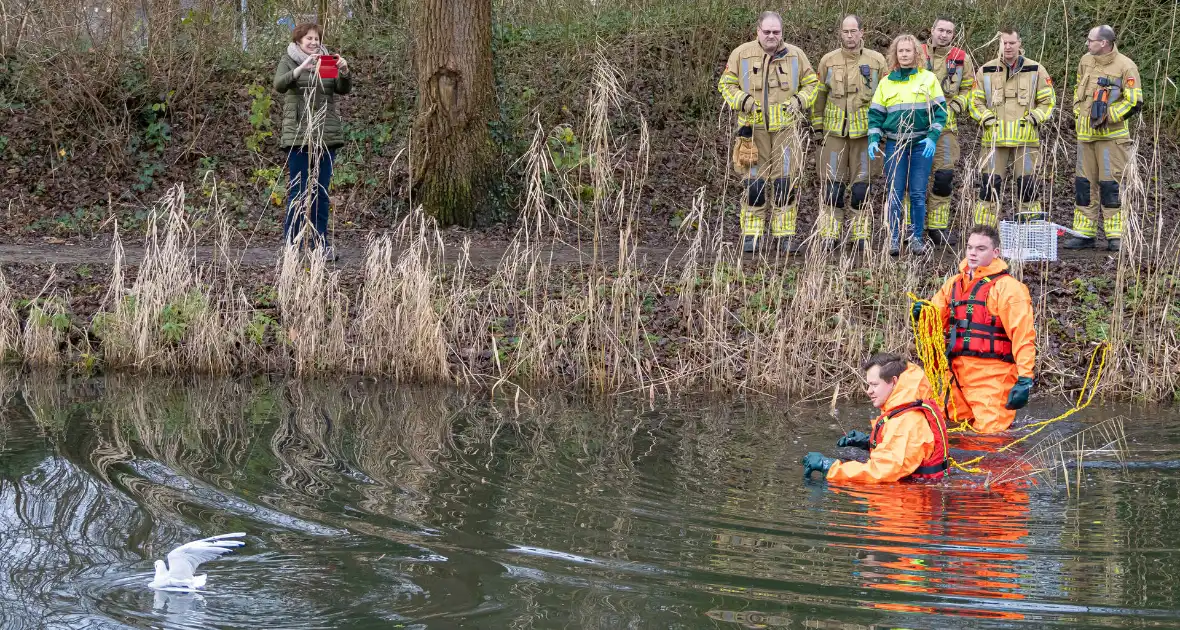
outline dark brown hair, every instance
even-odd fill
[[[292,35],[292,42],[298,44],[310,31],[315,31],[322,41],[323,37],[323,32],[322,27],[315,23],[303,23],[296,26]]]
[[[879,368],[879,373],[882,379],[886,381],[890,381],[900,376],[907,368],[907,363],[903,358],[898,355],[890,353],[879,353],[874,355],[862,365],[862,371],[867,374],[868,370],[875,366]]]
[[[973,235],[982,235],[987,237],[992,240],[993,247],[997,249],[1001,247],[1001,240],[998,230],[993,226],[981,224],[977,224],[970,229],[967,236],[969,238]]]

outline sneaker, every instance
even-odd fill
[[[923,255],[928,252],[922,238],[914,238],[909,241],[908,246],[908,251],[913,254],[918,255]]]
[[[1095,248],[1095,238],[1089,237],[1080,237],[1074,236],[1067,240],[1063,245],[1064,249],[1077,250],[1091,248]]]
[[[1107,250],[1117,252],[1121,249],[1121,238],[1107,238]]]
[[[754,253],[757,248],[757,237],[748,235],[743,237],[743,244],[742,249],[743,253]]]
[[[336,249],[332,245],[328,245],[323,248],[325,260],[330,262],[339,260],[339,256]]]

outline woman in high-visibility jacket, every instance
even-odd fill
[[[805,477],[813,470],[823,471],[830,482],[889,483],[905,479],[934,480],[942,478],[948,467],[948,450],[945,420],[937,403],[931,399],[932,390],[921,368],[895,355],[883,353],[871,358],[864,366],[868,394],[873,403],[883,413],[873,422],[871,435],[852,430],[837,442],[837,446],[856,446],[869,449],[869,462],[839,461],[814,452],[803,458]]]
[[[868,114],[869,159],[884,155],[888,189],[887,208],[892,241],[890,255],[898,255],[902,228],[902,198],[909,189],[911,238],[909,250],[917,255],[926,252],[923,240],[926,217],[926,193],[937,142],[947,119],[947,104],[939,81],[933,73],[925,69],[926,61],[916,38],[907,33],[897,37],[890,46],[887,59],[891,72],[878,86],[872,100]],[[886,140],[883,153],[880,146],[882,137]]]

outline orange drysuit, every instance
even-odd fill
[[[912,409],[901,413],[885,422],[876,446],[870,450],[869,462],[839,461],[832,463],[827,473],[827,480],[834,482],[842,481],[870,483],[884,483],[900,481],[914,473],[922,463],[934,454],[941,439],[930,429],[925,413],[920,409]],[[900,376],[882,411],[885,415],[893,410],[916,401],[929,399],[932,395],[932,390],[921,368],[913,363],[908,363],[907,368]]]
[[[1011,359],[952,356],[951,367],[954,378],[953,394],[954,406],[947,410],[948,418],[953,413],[957,421],[970,420],[973,430],[984,434],[997,433],[1008,429],[1015,419],[1015,410],[1005,409],[1009,392],[1019,377],[1033,378],[1036,352],[1033,310],[1029,291],[1026,285],[1005,273],[1009,266],[997,257],[988,265],[970,274],[966,260],[960,264],[960,273],[948,280],[932,299],[932,303],[938,308],[945,330],[951,331],[952,295],[969,299],[979,282],[991,278],[984,302],[987,312],[998,320],[997,324],[1010,341]],[[973,314],[980,316],[977,305]]]

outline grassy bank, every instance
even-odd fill
[[[284,250],[267,268],[247,267],[229,253],[242,243],[271,242],[281,210],[283,169],[273,146],[278,115],[267,86],[284,30],[255,24],[250,52],[235,48],[232,11],[178,14],[138,49],[110,36],[78,51],[52,29],[24,40],[7,56],[2,92],[16,114],[2,123],[16,166],[0,174],[15,192],[2,226],[11,234],[92,236],[111,240],[112,263],[91,270],[50,270],[31,286],[27,268],[11,268],[0,292],[0,348],[13,362],[73,369],[228,373],[271,371],[307,376],[357,373],[403,380],[454,382],[496,389],[554,383],[592,391],[671,395],[691,389],[762,392],[812,398],[848,397],[858,386],[856,367],[868,353],[909,347],[907,292],[930,295],[950,268],[933,268],[931,259],[892,260],[879,248],[864,256],[809,254],[801,261],[739,256],[733,247],[738,188],[728,173],[729,116],[713,89],[728,48],[745,39],[755,7],[720,3],[583,5],[499,4],[496,48],[502,120],[497,133],[513,191],[495,212],[512,221],[490,231],[508,242],[496,265],[474,265],[464,238],[441,234],[408,203],[403,149],[411,108],[403,31],[394,17],[359,15],[339,25],[337,40],[366,78],[348,105],[349,139],[336,174],[334,218],[337,234],[367,238],[363,274]],[[1079,387],[1094,343],[1110,341],[1115,351],[1100,390],[1110,396],[1167,401],[1180,391],[1180,271],[1176,163],[1167,138],[1176,114],[1163,90],[1167,59],[1143,42],[1171,42],[1131,4],[1124,18],[1145,36],[1124,35],[1148,82],[1149,106],[1138,128],[1138,157],[1128,175],[1124,203],[1131,217],[1122,253],[1087,264],[1036,264],[1017,269],[1037,300],[1040,392]],[[967,17],[966,40],[982,61],[999,21],[1056,25],[1039,44],[1026,36],[1066,92],[1084,28],[1099,13],[1053,12],[1048,2],[1015,2]],[[1071,131],[1060,116],[1046,134],[1048,202],[1058,222],[1069,223],[1073,204]],[[795,7],[788,34],[815,56],[835,45],[825,31],[838,12],[835,3],[815,2]],[[864,15],[876,44],[901,27],[916,29],[951,4],[934,2],[915,11]],[[974,196],[970,177],[963,177],[955,196],[958,226],[965,225]],[[588,253],[580,262],[555,265],[548,252],[569,243]],[[143,235],[146,252],[134,269],[122,257],[122,242]],[[666,259],[640,259],[637,248],[654,240],[668,244]],[[880,235],[885,210],[875,197],[871,209]],[[89,205],[46,219],[48,214],[84,198]],[[211,262],[196,255],[201,244],[220,252]],[[804,217],[815,210],[816,194],[802,198]]]
[[[49,281],[30,281],[27,269],[9,268],[8,274],[23,274],[21,290],[5,284],[0,299],[0,342],[9,361],[82,373],[129,371],[221,374],[283,372],[305,377],[331,377],[352,373],[405,381],[451,383],[514,393],[554,385],[601,393],[629,392],[661,397],[702,390],[761,393],[819,400],[857,395],[857,364],[872,351],[910,349],[907,292],[930,295],[946,270],[932,271],[930,259],[891,259],[882,251],[832,261],[815,255],[799,263],[739,256],[717,237],[718,210],[701,202],[691,230],[667,260],[639,260],[634,254],[634,237],[623,236],[608,258],[588,254],[584,263],[550,264],[549,253],[559,222],[547,214],[523,226],[495,266],[472,265],[468,251],[453,255],[428,220],[411,215],[393,232],[371,240],[362,273],[347,274],[316,258],[285,250],[272,268],[246,268],[232,257],[232,247],[214,242],[214,259],[200,258],[181,191],[173,191],[152,216],[143,260],[134,268],[126,267],[117,243],[111,265],[55,270]],[[1080,386],[1095,343],[1110,340],[1116,349],[1100,390],[1104,396],[1160,401],[1176,397],[1180,380],[1173,358],[1180,349],[1180,286],[1177,269],[1141,264],[1136,273],[1111,273],[1112,261],[1072,263],[1023,267],[1037,304],[1039,392],[1068,392]]]
[[[208,194],[215,180],[236,229],[270,239],[279,230],[284,180],[282,156],[276,146],[280,111],[269,84],[289,31],[274,20],[285,13],[273,4],[252,4],[247,25],[248,50],[242,51],[237,3],[198,2],[190,11],[162,1],[109,0],[88,13],[70,0],[4,5],[0,79],[0,152],[7,167],[0,171],[0,185],[10,192],[0,226],[9,235],[95,236],[116,217],[126,229],[141,230],[149,207],[174,183]],[[641,117],[649,126],[652,159],[641,224],[648,238],[664,238],[683,217],[696,190],[704,185],[708,198],[734,202],[726,155],[732,127],[714,85],[731,47],[751,37],[751,20],[763,6],[752,2],[638,0],[520,2],[504,0],[495,4],[494,50],[501,118],[493,128],[505,173],[504,195],[482,217],[486,223],[517,216],[525,193],[522,159],[539,124],[564,157],[557,170],[575,168],[585,143],[583,125],[598,54],[620,70],[625,103],[613,122],[619,133],[635,130]],[[1105,0],[1082,0],[1065,7],[1049,0],[961,4],[940,0],[919,4],[854,5],[829,0],[791,4],[786,37],[806,49],[813,63],[836,45],[833,29],[841,10],[862,10],[870,45],[883,50],[893,33],[925,30],[937,14],[953,15],[963,22],[961,42],[981,63],[995,54],[994,32],[1002,23],[1021,25],[1028,54],[1045,63],[1066,103],[1088,26],[1106,20],[1119,28],[1121,49],[1137,61],[1144,77],[1148,105],[1137,133],[1145,154],[1160,149],[1164,176],[1175,182],[1180,171],[1171,140],[1180,129],[1176,87],[1180,72],[1171,62],[1176,6],[1168,2],[1116,4]],[[355,7],[351,18],[330,14],[327,44],[351,58],[357,73],[357,90],[343,104],[348,143],[341,152],[334,181],[333,229],[342,237],[390,227],[408,213],[406,148],[414,98],[402,2]],[[1060,223],[1071,219],[1072,144],[1067,115],[1057,117],[1047,140],[1059,156],[1051,174],[1061,182],[1053,209]],[[804,196],[805,225],[815,213],[815,198]],[[966,134],[968,156],[975,150],[973,129]],[[965,180],[958,197],[973,196]],[[564,124],[572,134],[555,133]]]

